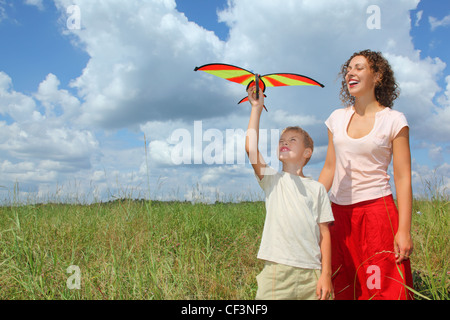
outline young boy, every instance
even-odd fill
[[[264,103],[264,93],[260,91],[258,101],[256,97],[255,88],[251,87],[248,91],[249,98],[252,108],[246,138],[246,151],[253,167],[258,181],[266,196],[266,217],[258,257],[266,262],[261,273],[257,276],[258,288],[256,299],[293,299],[310,300],[316,299],[325,300],[334,296],[331,278],[331,244],[328,223],[334,221],[327,193],[323,185],[309,178],[305,178],[302,171],[304,166],[309,160],[313,151],[313,142],[309,135],[299,127],[289,127],[282,131],[279,143],[279,159],[282,163],[282,173],[266,165],[258,149],[259,127],[260,118]]]

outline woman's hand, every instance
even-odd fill
[[[409,232],[406,232],[398,231],[394,238],[394,248],[396,261],[399,265],[403,260],[408,260],[413,250],[413,244],[411,236]]]

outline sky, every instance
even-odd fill
[[[338,74],[340,67],[354,52],[366,49],[381,51],[391,64],[401,91],[400,98],[395,101],[394,109],[404,113],[410,126],[413,190],[415,197],[426,196],[428,184],[448,193],[450,181],[450,46],[448,39],[450,28],[450,2],[438,0],[350,0],[346,1],[308,0],[257,0],[0,0],[0,203],[76,202],[89,203],[127,197],[158,200],[215,201],[263,200],[263,196],[243,149],[243,144],[251,106],[236,103],[246,95],[245,87],[194,70],[195,66],[216,62],[232,64],[263,74],[278,72],[300,73],[318,81],[326,87],[292,87],[268,88],[266,102],[269,112],[262,114],[260,147],[270,165],[280,168],[272,147],[278,143],[279,130],[289,125],[299,125],[309,132],[315,143],[314,155],[303,173],[317,180],[324,163],[327,144],[327,130],[324,122],[334,109],[340,108]],[[393,185],[392,165],[388,171]]]

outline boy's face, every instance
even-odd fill
[[[279,147],[278,152],[279,160],[283,162],[305,163],[306,158],[310,157],[310,148],[305,148],[303,138],[301,134],[296,131],[292,130],[288,130],[283,133],[280,138],[279,143]]]

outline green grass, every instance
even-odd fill
[[[449,270],[450,256],[450,245],[449,240],[450,230],[449,197],[445,190],[442,192],[431,191],[427,199],[417,200],[413,201],[413,212],[412,233],[414,244],[414,251],[411,260],[415,289],[419,291],[430,299],[437,300],[449,300],[450,296],[449,288],[450,282],[450,274]]]
[[[110,203],[86,205],[65,204],[13,205],[0,207],[0,299],[244,299],[254,299],[257,287],[255,278],[262,268],[262,262],[256,258],[263,226],[265,211],[263,202],[217,203],[212,205],[197,203],[118,200]],[[412,232],[415,248],[411,261],[413,270],[415,290],[422,295],[416,298],[440,299],[449,300],[449,277],[448,273],[449,257],[449,197],[440,195],[414,201],[413,223]],[[71,274],[65,272],[70,265],[78,265],[81,271],[81,289],[69,289],[66,283]]]
[[[217,204],[213,205],[178,202],[169,203],[125,200],[106,204],[82,205],[54,204],[0,207],[0,299],[253,299],[256,291],[255,277],[261,265],[256,256],[264,220],[264,203]],[[72,275],[65,272],[70,265],[78,265],[81,271],[81,290],[67,289],[66,281]]]

